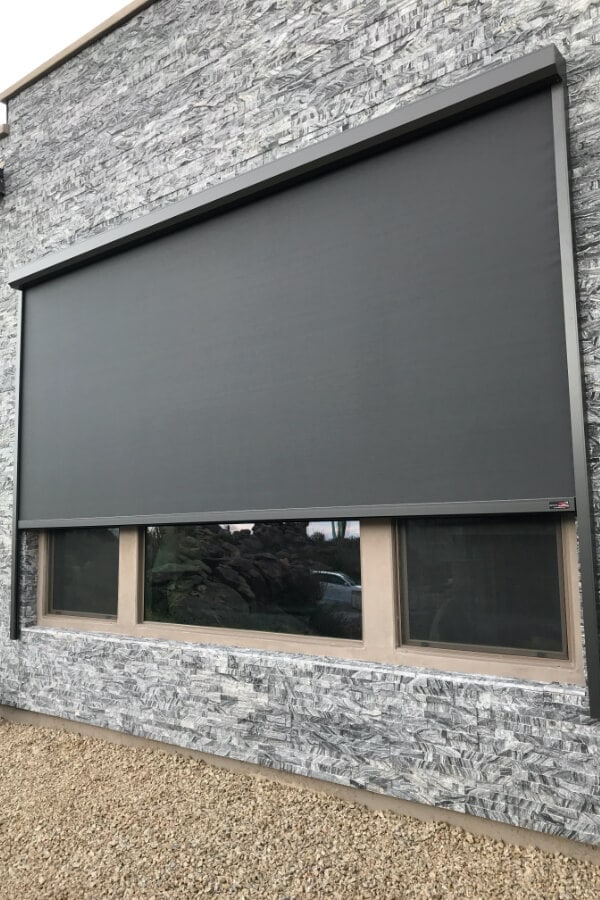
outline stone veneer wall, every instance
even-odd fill
[[[582,0],[513,0],[512,4],[485,0],[246,0],[161,0],[18,95],[9,105],[10,136],[0,143],[6,166],[7,195],[0,205],[0,702],[166,741],[600,844],[600,725],[589,721],[583,688],[467,676],[292,655],[26,628],[19,644],[8,641],[14,417],[16,294],[5,285],[11,268],[392,109],[498,63],[554,41],[568,62],[574,209],[579,270],[581,316],[597,525],[600,518],[600,460],[598,334],[600,330],[600,16],[597,4]],[[36,539],[27,539],[22,587],[25,623],[32,623],[35,571],[30,562]]]

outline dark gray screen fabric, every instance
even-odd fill
[[[20,483],[20,525],[104,517],[125,521],[228,518],[232,511],[280,511],[337,508],[386,507],[392,513],[403,504],[512,500],[574,496],[550,95],[546,90],[470,119],[28,289],[25,300]]]

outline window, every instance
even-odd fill
[[[145,528],[144,620],[148,621],[264,631],[277,633],[355,639],[362,638],[359,531],[359,522],[321,522],[290,521],[253,523],[238,525],[188,525]],[[322,571],[322,565],[327,565],[340,571]]]
[[[41,532],[38,589],[38,625],[282,651],[474,673],[584,684],[575,522],[573,516],[523,515],[511,516],[424,518],[324,522],[301,521],[62,530]]]
[[[49,612],[59,614],[117,617],[119,542],[119,530],[114,528],[58,529],[51,534],[51,559],[48,602]]]
[[[555,519],[538,516],[418,519],[405,521],[400,527],[402,586],[402,633],[405,643],[562,657],[567,655],[561,552],[560,527]]]

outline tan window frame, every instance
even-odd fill
[[[39,543],[38,606],[38,626],[108,633],[140,637],[280,651],[430,668],[445,671],[519,678],[538,681],[585,684],[584,671],[575,521],[563,520],[560,530],[563,563],[565,619],[568,651],[567,659],[559,659],[463,649],[402,644],[399,610],[401,583],[398,564],[397,530],[393,520],[373,519],[360,522],[363,636],[361,641],[310,636],[297,636],[246,630],[151,622],[143,622],[143,573],[144,529],[135,527],[120,528],[118,603],[117,621],[78,615],[54,614],[49,611],[51,576],[50,534],[41,531]]]

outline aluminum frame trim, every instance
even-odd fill
[[[20,411],[23,334],[24,293],[20,291],[17,301],[17,321],[15,371],[15,425],[13,475],[13,502],[11,548],[11,575],[9,635],[11,640],[19,640],[20,630],[19,589],[20,584],[19,545],[19,524],[18,520],[19,500],[19,461],[20,427],[21,422]]]
[[[571,207],[567,109],[568,101],[566,83],[552,86],[551,93],[553,118],[557,203],[565,324],[565,336],[570,403],[573,459],[576,495],[578,500],[577,518],[583,623],[587,672],[587,685],[591,717],[600,718],[600,645],[598,635],[598,616],[596,606],[596,580],[591,488],[589,475],[585,425],[585,397],[583,387],[582,359],[580,351],[577,305],[577,282]]]
[[[23,288],[133,246],[282,188],[396,143],[402,139],[445,124],[475,111],[479,112],[508,98],[564,79],[565,61],[553,44],[512,61],[494,66],[470,78],[366,123],[318,142],[304,149],[230,179],[191,196],[24,265],[9,275],[9,284],[14,288]]]
[[[401,518],[425,516],[441,516],[524,513],[573,513],[575,509],[575,498],[557,498],[481,501],[464,501],[437,503],[386,504],[363,506],[315,507],[280,509],[225,510],[198,513],[137,515],[127,516],[53,519],[49,520],[19,520],[18,527],[22,530],[33,530],[53,528],[139,526],[169,524],[240,523],[258,520],[328,520],[332,518],[360,519],[365,518]],[[557,509],[550,507],[558,500],[569,505]]]

